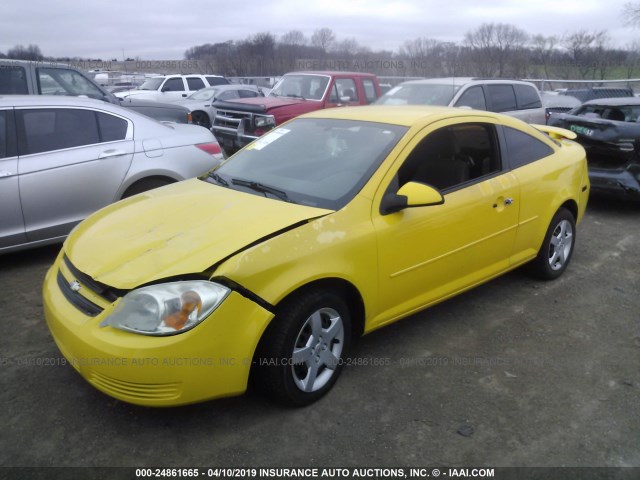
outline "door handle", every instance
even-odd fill
[[[507,206],[512,205],[514,201],[512,198],[506,198],[504,201],[504,205]]]
[[[112,149],[104,151],[103,152],[99,154],[99,159],[103,159],[113,157],[126,155],[126,152],[122,150]]]

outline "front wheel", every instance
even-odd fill
[[[317,291],[297,296],[283,303],[278,309],[276,317],[265,333],[259,347],[255,380],[263,391],[281,403],[296,406],[304,406],[316,401],[330,390],[339,377],[350,342],[351,322],[349,310],[343,299],[338,295],[330,291]]]
[[[204,127],[208,129],[211,128],[211,123],[209,117],[206,113],[200,111],[196,111],[192,113],[192,120],[193,124],[199,125]]]
[[[571,212],[564,208],[560,208],[554,216],[549,226],[542,245],[537,256],[531,263],[531,271],[536,277],[546,280],[551,280],[559,277],[567,267],[569,263],[573,252],[575,241],[575,220]]]

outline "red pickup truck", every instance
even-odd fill
[[[211,105],[217,109],[211,129],[226,153],[230,155],[276,126],[301,114],[320,109],[353,105],[366,105],[377,99],[382,94],[376,75],[365,73],[339,72],[295,72],[285,74],[266,97],[244,98],[231,102],[217,101]]]

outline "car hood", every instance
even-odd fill
[[[305,103],[311,101],[305,99],[285,97],[256,97],[252,98],[248,98],[231,101],[217,101],[213,102],[213,106],[219,109],[224,109],[246,111],[257,113],[263,113],[278,108]]]
[[[144,193],[106,207],[88,218],[70,235],[65,244],[65,252],[76,268],[100,282],[119,289],[131,289],[149,282],[178,275],[202,272],[245,248],[282,233],[303,222],[331,213],[327,210],[284,202],[211,184],[197,179],[193,179]]]

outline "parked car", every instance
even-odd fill
[[[596,99],[601,99],[621,97],[633,97],[634,95],[633,90],[628,87],[592,87],[590,88],[570,89],[566,89],[560,92],[560,95],[568,96],[576,98],[581,103]]]
[[[207,87],[229,84],[228,80],[222,76],[216,75],[204,75],[192,74],[186,75],[176,74],[149,78],[141,85],[137,88],[116,93],[119,98],[133,98],[145,100],[159,101],[163,102],[186,98],[192,93]]]
[[[213,120],[212,131],[228,155],[232,154],[275,127],[301,114],[321,109],[347,106],[366,105],[380,97],[380,87],[376,76],[372,74],[352,72],[292,72],[280,78],[266,98],[248,98],[231,101],[216,101],[213,106],[217,111]]]
[[[221,159],[221,150],[211,132],[198,126],[170,123],[164,124],[130,110],[97,100],[68,97],[30,96],[0,96],[0,226],[0,254],[61,241],[78,222],[94,211],[117,200],[160,186],[198,175],[218,164]]]
[[[224,101],[230,101],[241,98],[247,98],[264,97],[263,93],[256,86],[246,85],[231,84],[205,88],[194,93],[185,99],[174,101],[178,104],[187,108],[191,113],[193,123],[207,128],[211,128],[211,120],[215,115],[215,109],[212,104],[217,100]]]
[[[119,202],[89,217],[70,235],[44,282],[44,312],[53,337],[65,357],[93,386],[118,399],[142,405],[169,406],[244,393],[250,378],[270,395],[286,404],[306,405],[330,391],[346,361],[353,338],[372,331],[527,263],[534,273],[544,279],[559,278],[569,263],[589,192],[584,148],[564,137],[575,137],[570,131],[542,126],[554,139],[519,120],[493,113],[448,108],[379,106],[321,110],[296,118],[260,138],[208,174]]]
[[[529,123],[540,124],[545,123],[545,110],[542,105],[541,97],[535,85],[528,82],[514,80],[450,77],[408,81],[401,84],[391,89],[374,103],[382,105],[436,105],[462,107],[503,113],[520,119]]]
[[[565,114],[553,115],[549,123],[575,132],[579,143],[586,149],[589,166],[589,174],[593,192],[617,195],[632,199],[640,199],[640,97],[622,97],[589,101]]]
[[[540,92],[541,94],[542,102],[545,109],[545,115],[546,123],[549,124],[549,119],[554,115],[561,113],[565,113],[580,105],[581,103],[577,98],[570,96],[560,95],[556,92]]]
[[[163,103],[132,99],[120,99],[99,85],[79,70],[68,65],[56,63],[16,60],[0,59],[0,95],[12,95],[16,94],[78,96],[92,98],[127,108],[160,121],[167,121],[179,123],[189,123],[188,110],[182,106]]]

